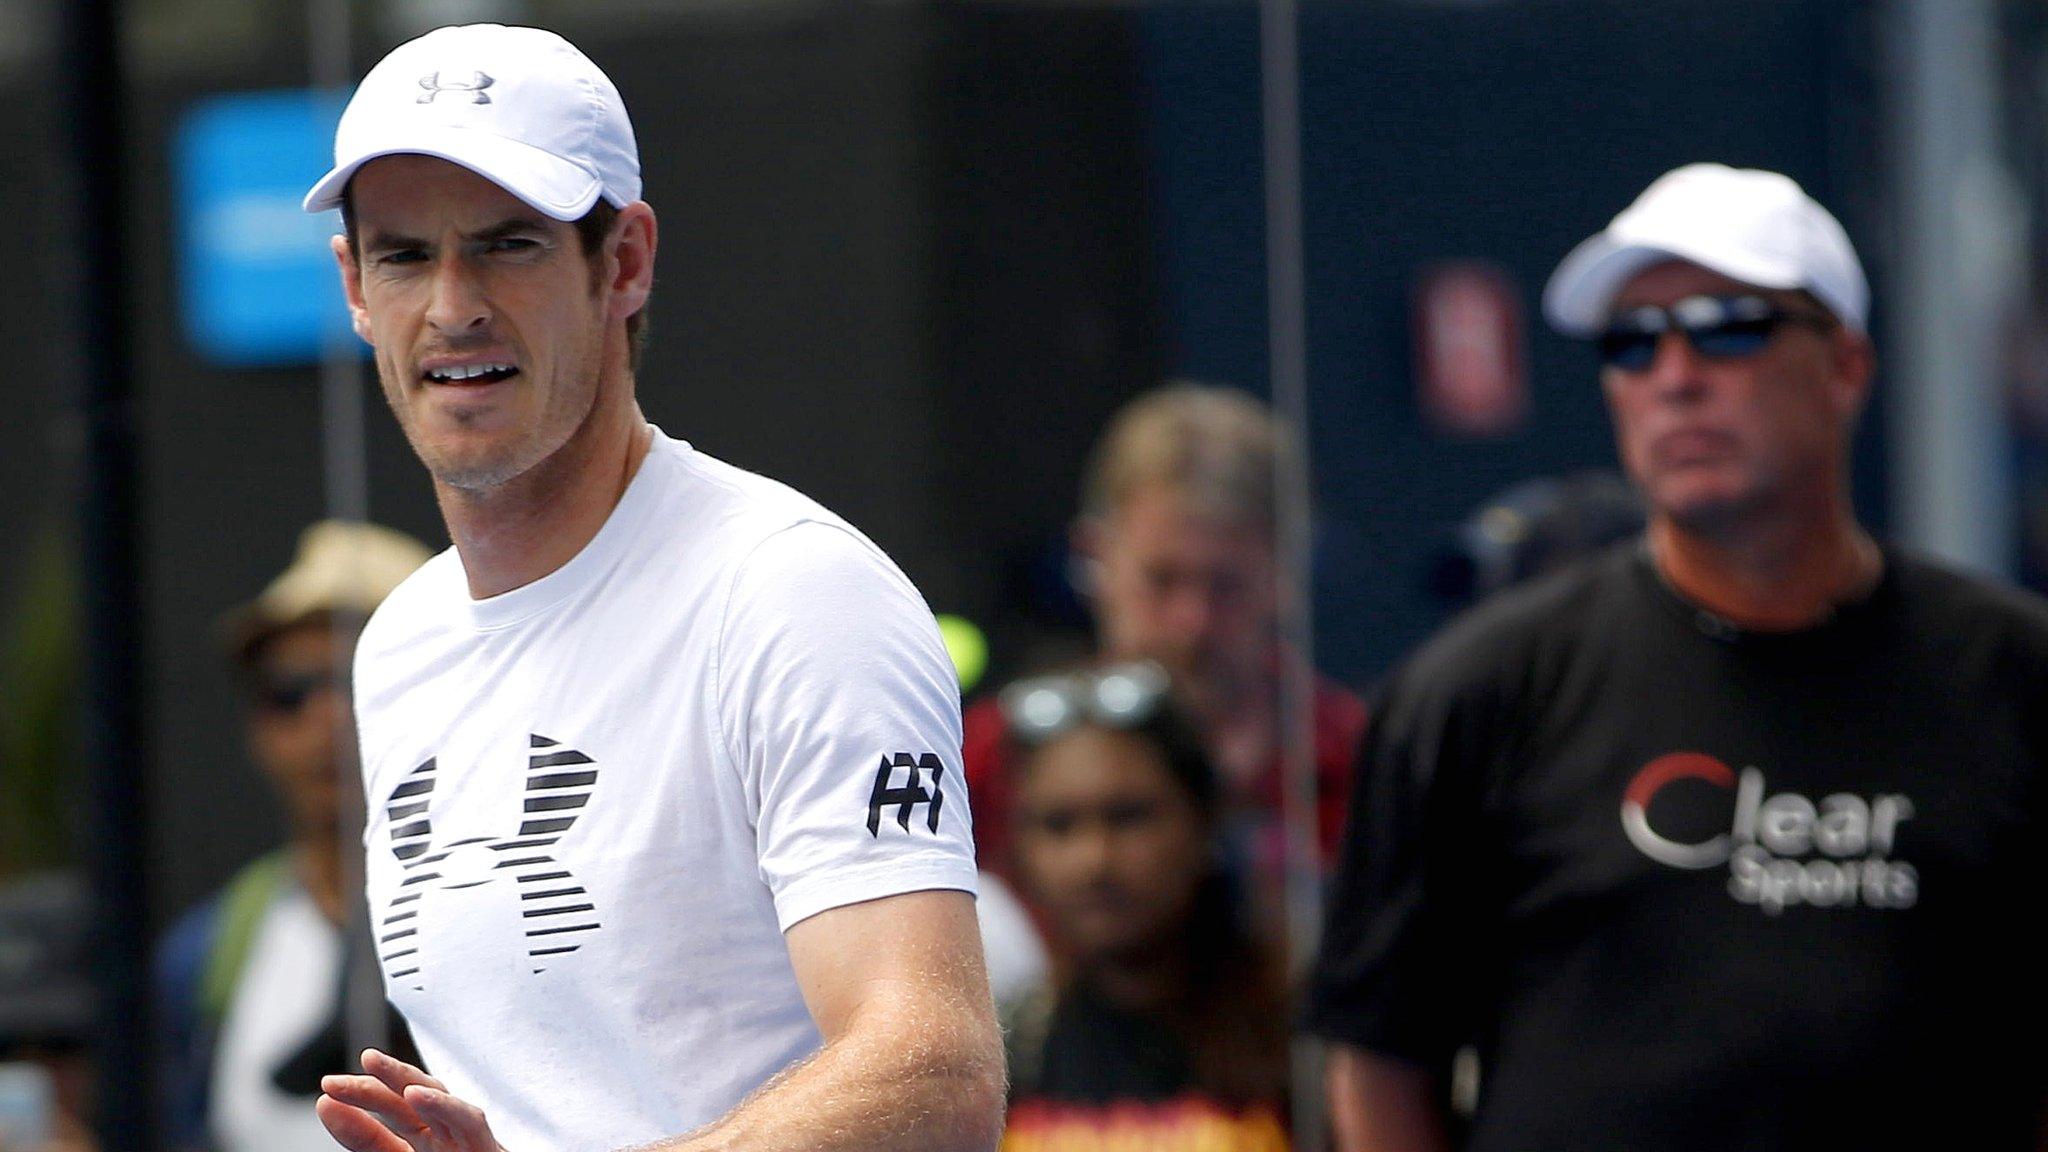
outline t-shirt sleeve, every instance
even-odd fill
[[[972,827],[960,762],[961,735],[958,684],[929,609],[907,579],[874,546],[841,526],[810,520],[780,531],[758,545],[737,569],[721,628],[717,674],[719,719],[726,747],[740,773],[754,824],[760,876],[771,891],[783,930],[812,915],[839,906],[919,890],[975,890]]]
[[[1348,828],[1331,890],[1321,950],[1311,977],[1305,1014],[1308,1028],[1324,1037],[1439,1070],[1459,1046],[1472,1040],[1472,1024],[1488,994],[1483,968],[1493,906],[1485,875],[1481,782],[1497,755],[1477,689],[1449,682],[1441,666],[1412,667],[1392,680],[1374,700],[1354,775]]]

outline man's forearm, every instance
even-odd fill
[[[986,1152],[996,1146],[1001,1133],[1006,1082],[997,1030],[985,1005],[962,1002],[943,1018],[928,1001],[891,1019],[887,1008],[876,1005],[866,1021],[760,1088],[720,1121],[685,1136],[643,1147],[635,1152],[764,1152],[770,1150],[830,1149],[839,1152]]]
[[[1438,1102],[1442,1097],[1432,1077],[1417,1067],[1343,1044],[1332,1045],[1326,1061],[1326,1091],[1338,1152],[1448,1152],[1451,1147],[1445,1115]]]

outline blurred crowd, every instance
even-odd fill
[[[1302,451],[1259,399],[1228,385],[1172,381],[1133,399],[1100,434],[1071,521],[1072,579],[1094,625],[1090,655],[985,688],[965,701],[962,762],[973,807],[985,946],[1011,1067],[1007,1149],[1287,1149],[1313,1115],[1344,1149],[1572,1147],[2035,1147],[2044,1130],[2039,1057],[1991,1058],[1999,1035],[2034,1023],[2040,999],[2010,943],[2033,903],[2048,707],[2048,615],[2035,600],[1953,576],[1867,536],[1846,504],[1847,451],[1872,368],[1861,266],[1834,219],[1781,176],[1699,165],[1668,175],[1560,267],[1546,305],[1553,323],[1594,348],[1625,472],[1527,478],[1452,525],[1432,584],[1460,616],[1382,684],[1307,680],[1317,860],[1334,893],[1319,958],[1285,932],[1287,673],[1306,658],[1279,641],[1297,587],[1276,550],[1275,483]],[[243,698],[245,747],[290,816],[288,839],[171,927],[157,957],[163,1135],[174,1149],[284,1152],[333,1146],[311,1111],[323,1074],[345,1070],[368,1033],[346,1008],[365,937],[346,809],[355,763],[347,668],[356,635],[379,600],[428,557],[421,544],[372,524],[313,524],[277,580],[222,618],[222,648]],[[0,1151],[91,1149],[84,897],[69,880],[43,875],[0,892]],[[1294,1041],[1311,1034],[1329,1043],[1326,1075],[1304,1079]],[[373,1039],[404,1053],[403,1020],[380,1013]]]

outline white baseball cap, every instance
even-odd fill
[[[439,28],[395,48],[364,77],[341,116],[335,139],[335,165],[306,195],[303,206],[311,213],[338,207],[350,178],[365,162],[390,154],[424,154],[456,163],[486,177],[537,210],[557,220],[574,221],[587,213],[600,197],[621,208],[641,198],[641,178],[634,133],[616,86],[591,60],[558,34],[534,28],[476,24]]]
[[[1806,289],[1856,332],[1865,330],[1869,291],[1861,265],[1840,223],[1788,177],[1773,172],[1697,162],[1674,170],[1657,179],[1601,232],[1581,243],[1563,260],[1550,279],[1543,295],[1544,314],[1553,326],[1569,335],[1592,336],[1607,322],[1613,297],[1630,278],[1651,265],[1676,258],[1764,289]]]

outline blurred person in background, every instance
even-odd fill
[[[1380,1152],[1453,1146],[1434,1071],[1463,1043],[1480,1055],[1467,1149],[2022,1149],[2041,1140],[2045,1076],[2039,1036],[2045,990],[2015,935],[2041,901],[2042,772],[2048,748],[2048,605],[1874,541],[1853,516],[1848,485],[1850,440],[1875,367],[1862,269],[1839,223],[1783,175],[1696,164],[1668,174],[1560,265],[1544,296],[1554,326],[1594,342],[1622,460],[1650,511],[1645,537],[1485,602],[1428,644],[1388,682],[1370,731],[1312,993],[1310,1027],[1331,1040],[1330,1103],[1342,1149]]]
[[[79,878],[66,872],[48,872],[0,883],[0,1152],[96,1152],[98,1146],[89,1129],[94,1077],[89,1045],[94,1022],[94,994],[90,979],[90,902]]]
[[[179,919],[159,947],[157,979],[166,1046],[165,1135],[172,1148],[233,1152],[322,1152],[334,1146],[314,1112],[321,1076],[352,1067],[342,1027],[345,925],[360,919],[361,892],[345,884],[340,792],[344,774],[356,772],[358,754],[347,676],[358,633],[385,596],[430,556],[425,546],[402,534],[373,524],[323,521],[302,532],[292,564],[257,596],[225,618],[228,652],[244,704],[246,748],[286,811],[289,841],[244,868],[211,898]]]
[[[1264,1152],[1286,1148],[1287,1011],[1280,958],[1255,940],[1241,908],[1238,881],[1223,867],[1220,839],[1225,797],[1204,741],[1175,705],[1165,670],[1147,661],[1019,681],[1004,691],[1015,793],[1011,810],[1017,883],[1043,915],[1055,959],[1052,979],[1005,1011],[1012,1105],[1004,1149],[1061,1152],[1137,1147],[1166,1152]]]
[[[363,1074],[326,1077],[318,1111],[338,1142],[353,1152],[525,1149],[985,1149],[997,1143],[1003,1098],[1000,1041],[976,932],[971,826],[959,774],[959,683],[928,605],[888,555],[843,519],[789,487],[714,459],[648,422],[637,397],[638,353],[659,245],[631,122],[616,85],[578,48],[545,29],[475,24],[437,29],[390,51],[358,84],[335,131],[335,165],[306,196],[307,211],[342,210],[333,249],[356,332],[373,347],[383,394],[430,479],[453,545],[393,592],[364,632],[354,669],[368,817],[366,883],[386,985],[432,1070],[367,1049]]]
[[[1296,449],[1265,406],[1239,389],[1177,382],[1143,394],[1117,413],[1094,450],[1084,478],[1081,511],[1071,532],[1102,660],[1152,659],[1170,671],[1219,773],[1223,799],[1219,823],[1237,868],[1261,887],[1255,894],[1264,910],[1276,907],[1284,852],[1279,694],[1282,662],[1291,658],[1278,639],[1283,581],[1275,550],[1275,468]],[[976,840],[982,867],[1005,876],[1013,870],[1008,812],[1014,796],[1008,728],[997,696],[970,707],[965,718],[965,765],[978,813]],[[1321,846],[1330,860],[1343,824],[1351,767],[1365,723],[1364,703],[1347,689],[1318,677],[1312,705]]]
[[[1430,587],[1449,604],[1465,608],[1510,587],[1546,575],[1616,543],[1639,536],[1646,523],[1641,500],[1625,478],[1611,471],[1593,470],[1558,476],[1541,476],[1515,482],[1491,496],[1457,525],[1430,575]]]
[[[1490,496],[1456,525],[1430,573],[1429,587],[1448,604],[1459,610],[1588,558],[1620,542],[1638,537],[1646,524],[1641,499],[1624,476],[1609,470],[1586,470],[1558,476],[1540,476],[1516,481]],[[1469,1044],[1459,1048],[1449,1068],[1431,1071],[1448,1096],[1447,1105],[1455,1126],[1468,1121],[1477,1100],[1477,1050]]]

